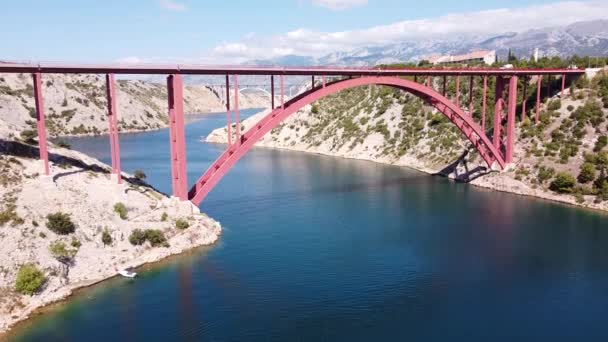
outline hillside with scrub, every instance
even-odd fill
[[[561,95],[561,77],[543,77],[539,121],[535,123],[537,77],[519,78],[514,161],[504,173],[490,170],[468,140],[461,133],[444,115],[413,95],[396,89],[380,86],[367,86],[346,90],[320,100],[294,114],[265,136],[257,145],[360,159],[411,167],[430,173],[448,176],[457,180],[503,191],[540,197],[600,209],[608,209],[608,119],[608,71],[597,70],[590,76],[567,79],[565,92]],[[576,57],[566,60],[545,58],[534,64],[524,61],[511,60],[515,67],[567,67],[574,64],[584,65],[585,59]],[[473,81],[473,117],[478,124],[482,119],[482,77],[475,77]],[[493,124],[494,78],[488,78],[486,133],[491,138]],[[469,77],[462,77],[460,87],[460,105],[468,111],[469,97]],[[205,139],[211,142],[226,142],[226,128],[219,128]],[[456,83],[454,77],[448,77],[446,96],[453,100],[456,95]],[[261,113],[243,122],[245,130],[250,127],[265,113]],[[526,108],[522,117],[523,87],[526,81]],[[439,91],[442,86],[442,79],[438,77],[433,80],[433,87]]]

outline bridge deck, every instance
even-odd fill
[[[580,75],[585,73],[585,69],[509,69],[487,68],[457,68],[453,69],[419,68],[364,68],[342,67],[323,67],[319,66],[305,67],[242,66],[214,66],[192,65],[174,65],[106,64],[55,64],[49,63],[25,64],[0,63],[0,73],[32,73],[36,72],[45,73],[70,74],[172,74],[195,75],[224,75],[228,74],[249,75],[280,75],[293,76],[330,75],[353,76],[408,76],[423,75],[427,76],[460,75],[516,75],[520,76],[527,75]]]

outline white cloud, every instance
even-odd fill
[[[186,11],[188,9],[186,5],[182,3],[172,0],[159,0],[159,4],[161,8],[171,11],[175,11],[180,12]]]
[[[116,60],[117,63],[122,64],[140,64],[148,62],[144,59],[136,56],[127,56],[129,57],[120,58]]]
[[[343,10],[355,7],[366,5],[368,2],[368,0],[312,0],[312,3],[317,6],[327,8],[332,10],[337,11]]]
[[[608,18],[608,1],[572,1],[510,9],[499,9],[450,14],[439,17],[405,21],[358,30],[334,32],[323,32],[303,28],[275,36],[267,37],[248,35],[238,42],[228,42],[215,47],[208,57],[212,60],[219,60],[223,63],[233,63],[262,58],[271,58],[289,54],[320,56],[333,52],[350,50],[367,46],[375,46],[408,41],[435,38],[451,38],[470,35],[485,35],[508,32],[520,32],[537,28],[565,25],[580,21]],[[354,3],[359,1],[336,0],[314,0],[315,2],[334,3]]]

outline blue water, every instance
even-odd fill
[[[15,341],[292,341],[342,340],[347,341],[607,341],[608,337],[608,215],[518,196],[486,190],[401,168],[360,161],[257,148],[246,155],[202,204],[202,210],[221,222],[225,230],[219,242],[158,265],[142,267],[138,281],[115,279],[81,292],[75,298],[31,320],[10,337]],[[170,190],[167,130],[120,136],[123,170],[143,169],[153,185],[169,194]],[[188,167],[191,184],[221,152],[224,146],[200,143],[200,136],[223,124],[224,115],[209,115],[187,127]],[[109,161],[107,137],[70,139],[73,148]]]

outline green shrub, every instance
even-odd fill
[[[64,243],[60,241],[54,241],[49,246],[49,250],[52,256],[60,262],[66,264],[72,263],[73,259],[77,252],[77,250],[72,249],[68,249]]]
[[[539,170],[537,174],[537,178],[539,182],[541,184],[550,179],[554,176],[555,172],[555,170],[554,169],[550,167],[540,166]]]
[[[561,102],[562,101],[558,99],[556,100],[550,101],[547,108],[550,111],[555,111],[561,109],[562,105]]]
[[[574,106],[572,105],[568,105],[567,108],[567,110],[571,112],[572,111],[574,110]]]
[[[146,179],[147,177],[143,170],[139,169],[134,171],[134,177],[138,180],[142,181]]]
[[[598,138],[594,147],[594,152],[598,152],[602,150],[604,147],[608,145],[608,136],[604,135],[603,135],[599,137]]]
[[[27,129],[22,131],[21,130],[20,136],[23,141],[29,143],[34,142],[34,137],[35,139],[38,135],[36,130],[31,129]]]
[[[111,245],[113,241],[111,236],[108,230],[106,229],[102,232],[102,236],[101,238],[104,245],[104,246],[109,245]]]
[[[560,193],[571,193],[576,181],[574,177],[569,174],[560,171],[551,183],[550,188],[551,190]]]
[[[168,247],[169,245],[165,236],[163,232],[159,230],[153,229],[142,230],[140,229],[136,229],[129,235],[129,242],[133,245],[141,245],[148,241],[150,242],[151,246],[155,247],[160,246]]]
[[[71,242],[71,246],[75,248],[79,248],[83,245],[82,244],[78,239],[74,237]]]
[[[76,228],[69,215],[61,212],[56,213],[47,215],[47,220],[46,227],[57,234],[66,235],[74,232]]]
[[[188,221],[185,219],[179,218],[181,219],[176,220],[175,224],[176,228],[180,230],[184,230],[188,228],[189,228],[190,225]]]
[[[153,229],[145,230],[146,238],[150,243],[153,247],[162,246],[168,246],[167,240],[163,232],[159,230]]]
[[[143,230],[139,229],[134,229],[136,230],[133,230],[129,237],[129,242],[133,245],[142,245],[146,240],[146,234]]]
[[[165,211],[161,216],[161,219],[159,219],[163,222],[164,222],[168,219],[168,215]]]
[[[15,290],[21,294],[32,295],[38,292],[42,286],[46,282],[46,278],[42,272],[35,265],[31,264],[27,264],[21,266],[18,272],[15,284]]]
[[[113,208],[114,212],[117,213],[122,220],[126,220],[128,217],[128,210],[126,206],[123,203],[119,202],[115,204]]]
[[[594,180],[596,176],[595,167],[593,164],[586,162],[581,165],[580,172],[577,178],[578,182],[585,184]]]

